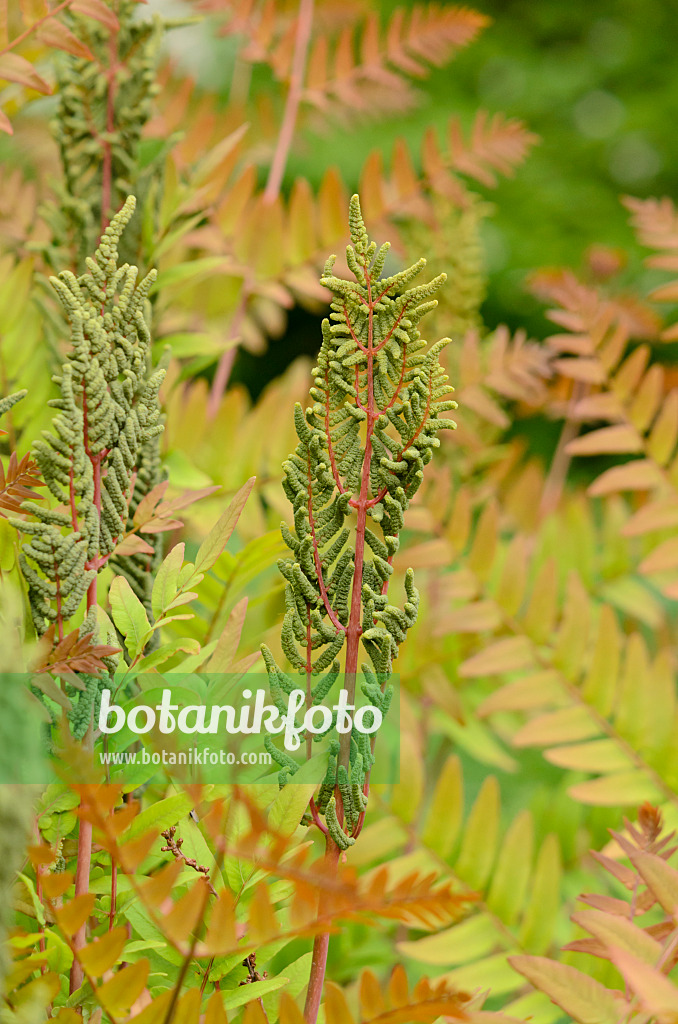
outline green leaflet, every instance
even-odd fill
[[[143,606],[124,577],[118,576],[112,583],[109,594],[112,611],[112,616],[116,626],[124,637],[127,648],[132,658],[136,657],[143,649],[144,641],[151,629]]]

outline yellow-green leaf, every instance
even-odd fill
[[[650,778],[637,769],[607,775],[571,786],[567,792],[574,799],[590,805],[631,807],[647,801],[655,803],[662,799],[662,794]]]
[[[662,945],[644,930],[630,920],[621,916],[594,909],[586,909],[572,914],[573,922],[581,926],[601,942],[606,949],[616,946],[636,956],[648,964],[655,965],[660,959],[662,952]]]
[[[454,754],[447,759],[437,782],[432,802],[422,834],[422,842],[445,859],[450,855],[459,831],[463,814],[463,780],[459,758]]]
[[[621,747],[619,743],[609,737],[576,744],[555,747],[545,751],[543,756],[550,762],[561,767],[578,771],[608,773],[628,770],[632,767],[632,763]]]
[[[678,921],[678,870],[670,865],[661,857],[655,854],[643,851],[637,851],[631,858],[634,865],[664,910]]]
[[[501,674],[533,667],[535,663],[534,653],[530,641],[524,636],[515,636],[496,641],[485,647],[482,651],[463,662],[459,669],[460,676],[467,678],[475,678],[480,676]]]
[[[413,941],[398,942],[398,950],[404,955],[420,962],[437,966],[464,964],[488,955],[497,944],[498,940],[497,930],[488,916],[482,913],[473,916],[462,922],[438,933]]]
[[[195,574],[204,573],[213,566],[231,536],[254,485],[255,478],[251,477],[240,489],[236,494],[225,511],[200,546],[195,561]]]
[[[151,630],[150,624],[144,607],[125,577],[119,575],[114,578],[109,591],[109,597],[113,619],[117,627],[124,636],[127,649],[131,656],[135,657],[142,649],[145,641]]]
[[[553,670],[547,669],[531,673],[498,689],[483,700],[477,709],[477,714],[483,717],[499,711],[508,711],[526,710],[547,707],[557,707],[568,702],[564,686],[559,674]]]
[[[662,480],[661,472],[653,461],[642,459],[637,459],[619,466],[614,466],[604,472],[589,486],[587,493],[594,498],[624,491],[636,491],[649,490],[658,486]]]
[[[678,437],[678,389],[673,389],[665,398],[661,408],[648,439],[648,452],[661,466],[667,465],[673,455]]]
[[[481,514],[470,551],[466,559],[468,567],[482,580],[488,577],[494,563],[498,536],[498,511],[495,502],[489,502]]]
[[[608,715],[613,707],[620,661],[621,641],[617,617],[610,605],[603,605],[601,609],[594,653],[582,691],[586,700],[603,715]]]
[[[568,679],[577,680],[581,667],[587,644],[590,618],[589,601],[588,594],[576,573],[571,573],[568,579],[564,612],[553,657],[554,666],[559,667]]]
[[[533,820],[529,810],[522,810],[511,824],[500,846],[499,853],[486,901],[489,908],[500,917],[503,922],[509,925],[514,923],[523,904],[528,882],[531,874],[534,840]]]
[[[618,424],[592,431],[569,442],[566,447],[566,453],[574,456],[610,454],[622,454],[639,452],[643,449],[641,439],[636,430],[630,426],[623,424]]]
[[[546,994],[562,1009],[576,1020],[580,1024],[617,1024],[618,1018],[617,1005],[612,993],[599,982],[571,966],[539,956],[516,955],[508,958],[512,967],[525,977],[537,988]]]
[[[513,738],[513,743],[517,746],[549,746],[555,744],[572,742],[591,738],[599,733],[599,729],[592,716],[586,708],[576,706],[564,708],[537,716],[520,728]]]
[[[532,888],[521,926],[520,939],[522,947],[539,954],[547,951],[552,941],[556,918],[560,910],[560,891],[561,861],[559,844],[555,835],[549,834],[545,839],[539,851],[533,876]]]
[[[401,746],[400,755],[403,768],[401,772],[399,784],[394,785],[391,803],[392,810],[403,822],[411,822],[415,817],[420,807],[424,788],[424,767],[421,753],[411,733],[406,732],[401,735]]]
[[[455,866],[455,872],[473,888],[482,889],[489,878],[495,858],[499,826],[499,787],[495,776],[488,776],[482,786],[471,811],[463,836],[461,847]]]

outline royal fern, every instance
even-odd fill
[[[442,415],[455,407],[438,360],[442,341],[426,351],[418,329],[419,320],[435,305],[429,299],[445,278],[408,289],[407,285],[424,266],[424,261],[387,279],[380,276],[389,247],[369,243],[356,196],[350,211],[351,242],[346,254],[357,283],[351,284],[330,274],[335,257],[328,261],[322,281],[333,292],[332,319],[323,321],[323,341],[311,394],[315,404],[304,415],[299,405],[294,413],[299,445],[285,465],[285,491],[295,510],[294,529],[283,526],[283,536],[293,555],[278,564],[286,582],[286,614],[282,632],[282,648],[293,667],[304,676],[308,707],[323,700],[338,677],[340,653],[345,650],[345,670],[349,704],[354,702],[361,643],[372,665],[364,667],[366,692],[385,714],[391,691],[382,692],[399,647],[416,618],[418,599],[411,572],[405,580],[407,599],[403,609],[388,604],[388,587],[406,510],[423,478],[423,471],[439,442],[437,432],[454,424]],[[372,760],[370,747],[344,740],[333,778],[325,780],[320,799],[331,834],[346,846],[363,823],[363,797]],[[295,683],[278,668],[268,648],[263,648],[274,697],[283,705],[282,691],[290,692]],[[349,787],[337,794],[338,814],[331,791],[342,780],[358,794],[356,806]],[[341,830],[341,804],[349,825],[348,837]],[[355,536],[347,524],[355,511]],[[329,672],[314,684],[313,677]]]

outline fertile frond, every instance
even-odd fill
[[[148,374],[150,338],[144,315],[144,303],[154,276],[153,272],[137,285],[137,268],[118,264],[118,243],[135,207],[130,197],[103,234],[94,259],[88,259],[88,272],[78,278],[67,270],[51,281],[70,322],[72,348],[56,380],[62,396],[50,403],[58,410],[53,426],[33,448],[45,483],[59,505],[53,509],[42,508],[31,502],[22,505],[38,522],[14,524],[31,539],[22,547],[21,566],[27,580],[35,627],[40,636],[50,623],[63,623],[75,614],[87,590],[125,532],[143,451],[162,430],[157,396],[163,373]]]
[[[389,277],[381,276],[388,248],[369,241],[357,197],[352,197],[349,216],[351,243],[347,248],[347,262],[355,280],[350,282],[331,274],[335,257],[328,259],[321,282],[333,293],[330,318],[322,322],[323,339],[311,393],[314,404],[304,412],[299,404],[294,411],[299,444],[285,464],[284,490],[294,509],[294,528],[283,525],[283,537],[292,554],[278,563],[286,584],[286,613],[282,631],[282,648],[293,668],[305,675],[309,706],[327,694],[338,672],[338,657],[346,646],[346,674],[354,691],[360,642],[372,666],[365,669],[367,693],[385,714],[391,691],[382,691],[398,649],[416,620],[419,597],[410,570],[406,575],[403,607],[388,603],[388,588],[406,511],[423,478],[424,468],[440,443],[437,433],[454,425],[445,414],[456,406],[438,357],[446,341],[428,347],[419,332],[420,319],[436,305],[431,297],[444,281],[444,274],[427,284],[409,286],[426,264],[423,260]],[[364,735],[357,735],[343,748],[337,768],[336,759],[319,797],[331,836],[344,848],[353,840],[341,830],[332,791],[336,785],[351,832],[361,829],[372,753]],[[264,649],[273,694],[280,702],[293,685]],[[330,673],[313,688],[311,678],[330,669]]]
[[[110,18],[96,21],[77,12],[77,4],[70,6],[68,18],[76,37],[81,41],[81,51],[72,51],[58,66],[59,103],[54,128],[63,170],[63,182],[58,188],[56,200],[44,208],[52,236],[52,244],[45,252],[51,266],[63,266],[64,254],[58,247],[64,247],[76,265],[81,264],[94,247],[100,232],[132,190],[143,203],[148,185],[140,180],[138,150],[143,127],[150,117],[152,100],[156,92],[155,69],[159,22],[137,18],[139,0],[121,0],[110,13]],[[123,243],[125,257],[136,260],[138,249],[138,232],[131,229]],[[110,68],[108,75],[101,74],[103,68]]]

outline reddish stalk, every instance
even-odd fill
[[[298,21],[289,87],[281,126],[263,197],[265,202],[272,203],[278,197],[293,137],[302,90],[313,18],[314,0],[300,0]],[[223,353],[218,364],[208,402],[207,411],[208,420],[216,416],[229,379],[235,357],[235,348],[231,347]],[[241,303],[234,317],[229,340],[237,336],[239,325],[245,313],[249,291],[244,282]]]
[[[314,0],[300,0],[290,81],[282,122],[264,193],[264,200],[269,203],[274,201],[279,193],[293,137],[302,90],[313,19]]]
[[[69,474],[69,501],[72,527],[74,531],[78,530],[77,514],[75,500],[74,475],[73,460],[73,455],[71,449],[71,464]]]
[[[85,448],[92,464],[94,483],[94,492],[93,499],[94,503],[100,518],[101,514],[101,456],[92,456],[89,452],[86,439],[85,440]],[[87,593],[87,612],[97,604],[97,576],[95,575],[90,584]],[[88,561],[86,564],[86,569],[98,569],[99,558],[95,555],[94,559]],[[85,418],[85,431],[86,429],[86,416]]]
[[[228,340],[230,344],[222,354],[216,370],[207,404],[207,416],[208,420],[214,419],[218,413],[224,393],[228,383],[235,359],[237,348],[235,343],[238,338],[241,324],[245,316],[250,295],[252,282],[250,276],[246,274],[243,278],[240,300],[234,313],[230,328]]]
[[[75,896],[87,893],[89,888],[92,846],[92,823],[81,818],[80,822],[78,840],[77,863],[75,882]],[[70,976],[69,992],[72,994],[82,986],[84,979],[84,971],[76,955],[73,960]],[[86,943],[87,920],[80,927],[73,938],[73,945],[74,951],[83,948]],[[92,749],[93,739],[93,730],[91,722],[82,745],[87,749]]]
[[[324,932],[315,936],[313,948],[311,969],[304,1010],[304,1018],[307,1024],[315,1024],[317,1019],[321,1001],[324,983],[330,936],[329,932]],[[327,869],[336,869],[338,864],[340,850],[328,834],[326,840],[325,864]],[[318,911],[319,916],[324,916],[331,911],[330,898],[327,888],[321,892]]]
[[[235,347],[231,347],[224,352],[220,358],[214,378],[207,406],[207,419],[212,419],[216,416],[228,382],[235,358]],[[236,319],[234,318],[231,334],[231,339],[237,335]],[[243,318],[239,316],[238,323]]]
[[[117,44],[114,31],[112,30],[109,41],[109,66],[106,72],[107,84],[108,82],[106,113],[106,130],[108,137],[103,143],[102,180],[101,229],[102,235],[108,225],[112,191],[112,144],[109,138],[115,127],[115,77],[117,61]]]
[[[115,917],[117,910],[117,865],[115,861],[113,861],[111,867],[111,904],[109,914],[109,931],[113,930]]]
[[[55,568],[56,605],[57,631],[58,641],[61,642],[64,638],[64,632],[62,610],[61,587],[61,583],[59,575]],[[52,544],[52,552],[54,557],[54,548]]]
[[[55,8],[34,22],[19,35],[1,49],[0,50],[0,57],[12,50],[19,45],[35,31],[46,21],[54,17],[71,4],[74,0],[63,0]]]
[[[321,820],[313,797],[312,796],[309,805],[311,814],[313,818],[314,822],[321,831],[326,837],[328,834],[328,830]]]
[[[564,489],[572,457],[567,454],[567,446],[578,435],[580,426],[574,418],[574,409],[586,392],[586,386],[578,380],[573,387],[571,396],[568,403],[565,420],[544,486],[540,503],[539,512],[541,517],[547,517],[558,505]]]

